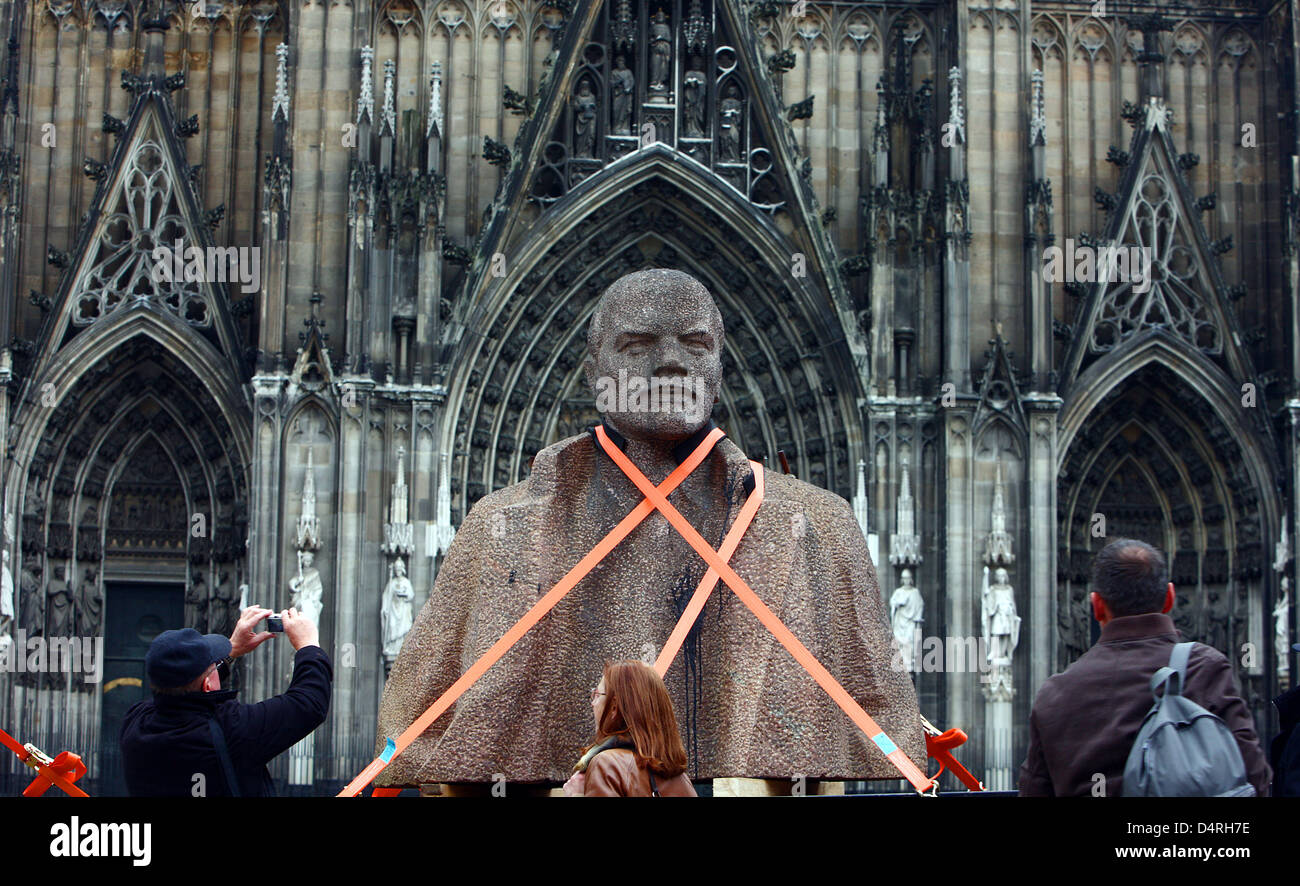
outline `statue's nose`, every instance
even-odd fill
[[[683,346],[678,342],[666,342],[659,352],[655,376],[684,376],[688,374],[688,355]]]

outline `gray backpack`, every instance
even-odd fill
[[[1181,694],[1193,642],[1175,644],[1169,665],[1158,670],[1151,680],[1151,691],[1156,701],[1145,718],[1126,762],[1122,785],[1123,796],[1212,796],[1255,797],[1255,790],[1248,780],[1244,762],[1233,734],[1220,718]]]

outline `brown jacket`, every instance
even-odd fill
[[[613,748],[598,753],[587,766],[584,797],[651,797],[652,793],[648,770],[637,765],[634,753],[629,749]],[[661,797],[693,797],[697,795],[692,784],[684,773],[670,779],[655,776]]]
[[[1150,678],[1160,668],[1167,665],[1174,645],[1181,640],[1171,618],[1165,614],[1152,613],[1111,619],[1102,629],[1099,641],[1063,673],[1049,678],[1038,691],[1030,717],[1030,741],[1027,757],[1020,769],[1019,791],[1022,796],[1092,796],[1096,785],[1104,785],[1104,796],[1121,796],[1123,770],[1136,735],[1154,700],[1150,688]],[[1221,652],[1199,643],[1191,651],[1183,694],[1222,719],[1236,737],[1250,781],[1259,796],[1267,796],[1271,773],[1261,749],[1248,708],[1240,696],[1230,663]]]

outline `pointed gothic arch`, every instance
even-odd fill
[[[786,451],[798,476],[850,498],[855,480],[853,467],[863,455],[857,412],[860,383],[838,314],[811,266],[803,279],[789,276],[790,256],[784,238],[767,217],[744,211],[743,201],[713,181],[706,169],[658,144],[587,181],[554,208],[548,222],[517,246],[514,266],[483,297],[465,328],[483,332],[465,337],[452,364],[462,368],[448,381],[448,412],[458,418],[445,426],[446,444],[460,457],[453,467],[453,503],[461,516],[478,496],[523,478],[532,453],[598,419],[580,373],[587,322],[603,289],[621,275],[647,267],[677,267],[697,276],[716,297],[727,325],[726,378],[717,417],[740,446],[756,457]]]
[[[247,574],[243,564],[248,523],[247,434],[239,411],[221,407],[191,363],[154,336],[139,332],[95,358],[92,336],[77,342],[78,349],[91,352],[82,363],[68,366],[68,374],[57,401],[36,396],[24,405],[23,420],[7,485],[7,512],[18,514],[15,539],[23,553],[23,571],[32,577],[20,603],[20,620],[30,631],[48,636],[75,628],[78,635],[95,636],[105,630],[104,581],[148,576],[186,587],[185,625],[201,630],[227,631],[232,625],[237,583]],[[44,601],[62,597],[70,599],[71,620],[48,611]]]
[[[1058,489],[1057,668],[1065,666],[1090,646],[1088,598],[1093,557],[1110,539],[1135,536],[1163,548],[1169,558],[1170,576],[1178,591],[1174,622],[1187,637],[1215,646],[1232,660],[1254,711],[1260,715],[1273,687],[1271,632],[1264,629],[1264,615],[1272,609],[1276,576],[1267,567],[1267,541],[1276,534],[1281,518],[1277,466],[1267,442],[1254,433],[1219,369],[1163,332],[1105,372],[1096,372],[1062,408]],[[1239,652],[1247,642],[1264,651],[1254,667],[1243,667]]]

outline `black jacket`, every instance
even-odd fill
[[[120,736],[123,763],[128,793],[132,796],[194,796],[197,773],[203,773],[204,796],[230,796],[223,768],[215,749],[208,720],[214,717],[223,730],[242,797],[274,795],[267,763],[312,732],[327,716],[331,696],[332,664],[320,646],[306,646],[295,653],[292,681],[285,693],[254,705],[237,702],[235,690],[179,695],[155,695],[153,700],[138,703],[126,712]]]
[[[1048,679],[1039,690],[1030,717],[1030,743],[1026,759],[1020,769],[1019,793],[1023,796],[1091,796],[1095,785],[1104,785],[1105,796],[1121,796],[1124,766],[1143,720],[1154,703],[1149,680],[1158,669],[1167,665],[1180,636],[1169,615],[1151,613],[1114,618],[1102,627],[1099,641],[1064,672]],[[1217,650],[1197,642],[1190,654],[1183,694],[1222,719],[1235,736],[1250,781],[1259,796],[1267,796],[1270,774],[1248,709],[1240,694],[1230,662]],[[1100,773],[1106,781],[1093,780]]]
[[[1296,728],[1300,721],[1300,685],[1273,700],[1279,715],[1280,732],[1272,740],[1270,750],[1271,763],[1274,771],[1273,796],[1300,796],[1300,729]]]

